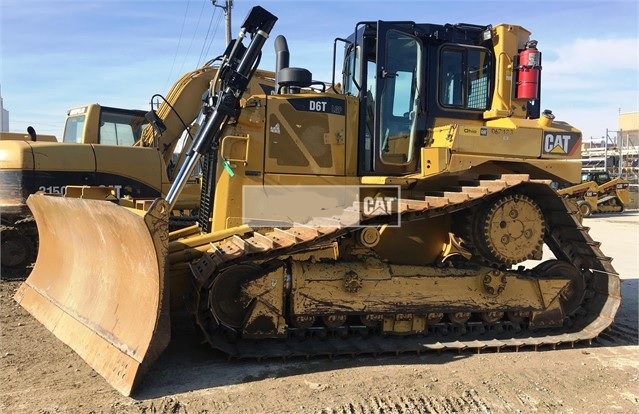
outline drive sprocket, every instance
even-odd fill
[[[479,255],[485,261],[509,266],[527,260],[535,258],[542,249],[545,232],[545,220],[540,207],[533,199],[523,194],[511,194],[498,197],[491,202],[482,204],[471,219],[470,233],[463,237],[470,242],[475,254]]]

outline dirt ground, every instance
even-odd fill
[[[175,328],[171,344],[151,370],[133,398],[124,397],[114,390],[79,357],[44,328],[12,300],[20,281],[0,281],[0,412],[5,413],[387,413],[530,413],[622,413],[639,412],[639,337],[638,333],[639,259],[639,214],[635,211],[616,216],[598,217],[585,220],[594,238],[603,242],[602,250],[615,259],[613,263],[622,277],[622,292],[624,299],[613,328],[590,346],[549,350],[476,354],[472,352],[392,356],[278,361],[228,361],[223,355],[197,345],[189,328]]]

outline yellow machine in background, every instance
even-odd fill
[[[63,194],[72,187],[95,186],[107,187],[111,191],[92,192],[75,189],[84,197],[105,197],[136,200],[139,206],[147,206],[149,201],[166,194],[182,159],[173,153],[184,135],[184,145],[188,147],[191,134],[197,130],[196,118],[200,108],[200,98],[218,71],[212,61],[203,66],[182,76],[172,87],[157,112],[149,113],[150,124],[145,111],[109,107],[93,104],[72,108],[68,111],[61,145],[53,136],[38,136],[36,140],[26,134],[4,133],[0,138],[0,207],[2,211],[1,244],[2,277],[25,277],[35,259],[38,248],[38,234],[32,214],[26,204],[28,195],[41,191],[51,194]],[[172,225],[177,228],[193,223],[199,204],[201,187],[199,178],[194,176],[189,181],[174,208],[176,213],[172,218]],[[273,80],[268,72],[260,72],[254,79],[252,88],[257,91],[273,89]]]
[[[29,195],[41,191],[53,194],[63,194],[68,185],[111,185],[116,192],[127,186],[143,187],[138,181],[132,180],[133,168],[124,160],[104,155],[97,159],[93,144],[131,145],[139,138],[147,122],[142,111],[103,107],[94,104],[68,110],[64,133],[64,141],[84,145],[68,145],[58,142],[54,136],[37,135],[30,126],[28,134],[3,135],[0,144],[0,206],[2,210],[1,244],[2,277],[23,277],[36,257],[38,242],[37,228],[25,200]],[[137,193],[156,197],[161,193],[145,186]],[[101,171],[105,162],[110,166],[107,170]]]
[[[14,132],[0,132],[0,141],[6,140],[29,141],[35,141],[56,142],[57,140],[54,135],[46,135],[36,134],[35,130],[30,126],[26,134],[22,133]]]
[[[344,46],[342,84],[315,82],[307,69],[289,67],[285,38],[276,38],[275,92],[250,91],[263,46],[277,18],[259,6],[247,16],[237,39],[229,44],[201,111],[201,125],[166,196],[155,201],[146,214],[104,201],[33,195],[28,200],[41,232],[41,251],[33,271],[14,298],[126,396],[170,341],[170,302],[186,307],[209,345],[234,357],[284,357],[457,349],[515,349],[591,340],[611,324],[620,302],[619,279],[607,258],[580,223],[578,209],[549,186],[550,182],[579,182],[581,131],[540,110],[540,54],[527,29],[513,25],[430,24],[376,21],[358,23],[351,37],[335,40]],[[168,234],[168,219],[192,171],[203,159],[199,225]],[[541,259],[544,243],[556,257],[529,268],[522,263]],[[173,281],[187,275],[189,284],[177,285]]]
[[[630,198],[629,181],[619,177],[615,178],[611,178],[608,172],[604,171],[598,172],[586,172],[582,173],[582,181],[580,184],[572,185],[559,189],[558,193],[575,201],[583,217],[588,217],[594,213],[614,213],[623,212],[625,208],[630,202]]]

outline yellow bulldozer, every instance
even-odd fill
[[[277,57],[273,93],[245,93],[258,67],[262,49],[277,18],[259,6],[250,10],[237,39],[230,43],[201,110],[202,123],[170,190],[144,213],[110,202],[35,194],[27,199],[40,229],[41,249],[33,272],[16,292],[15,299],[124,395],[129,395],[171,339],[171,304],[187,309],[206,343],[234,358],[304,357],[473,349],[518,349],[590,341],[611,324],[620,303],[619,279],[612,265],[580,223],[577,207],[550,188],[550,182],[579,182],[581,131],[539,109],[541,55],[529,32],[520,26],[368,21],[358,23],[350,37],[334,41],[344,49],[343,61],[334,52],[333,63],[342,73],[341,82],[315,82],[309,69],[290,67],[285,37],[274,39]],[[169,233],[168,218],[191,171],[203,159],[202,199],[197,225]],[[544,244],[555,258],[541,262]]]
[[[557,189],[559,194],[575,201],[583,217],[589,217],[594,213],[616,213],[623,212],[625,208],[630,202],[630,196],[629,181],[619,177],[613,179],[607,171],[583,171],[580,184],[568,185],[563,188]]]

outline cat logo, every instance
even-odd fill
[[[551,133],[549,132],[544,134],[543,151],[544,154],[566,155],[572,155],[579,147],[581,139],[580,134],[570,133]]]

